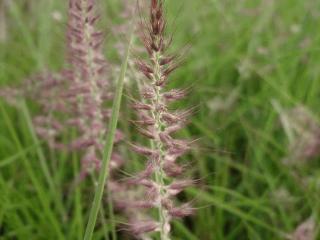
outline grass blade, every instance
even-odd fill
[[[37,154],[40,162],[39,162],[42,169],[44,175],[46,179],[47,183],[52,191],[52,192],[56,192],[54,190],[54,185],[50,171],[47,164],[47,160],[46,159],[43,151],[42,150],[40,142],[35,132],[34,128],[30,114],[29,110],[24,100],[23,99],[20,103],[21,108],[22,112],[24,115],[28,129],[30,133],[32,139],[35,145],[37,146],[36,151]]]
[[[57,239],[65,239],[60,225],[59,224],[58,220],[55,215],[50,206],[50,200],[47,195],[46,191],[44,189],[40,180],[39,180],[33,167],[30,163],[29,159],[27,157],[26,151],[23,147],[22,142],[21,144],[20,140],[4,107],[0,103],[0,109],[3,115],[4,120],[16,145],[19,154],[24,153],[22,158],[22,163],[36,191],[44,212],[47,216],[48,220],[52,225],[52,229],[56,232],[57,236],[56,240]]]
[[[191,188],[187,189],[188,193],[192,194],[200,199],[204,201],[212,204],[216,207],[224,210],[248,222],[250,222],[270,231],[282,237],[285,236],[285,233],[272,226],[271,226],[257,218],[233,206],[214,197],[211,194]]]
[[[122,65],[120,74],[117,85],[116,92],[113,104],[112,110],[112,114],[108,129],[109,131],[106,141],[106,144],[103,153],[103,159],[102,166],[99,178],[98,183],[90,213],[88,223],[86,228],[84,240],[91,240],[95,226],[97,218],[101,204],[101,200],[103,195],[105,184],[107,180],[109,172],[109,164],[112,152],[115,133],[118,121],[120,108],[122,97],[124,82],[125,75],[126,73],[129,55],[132,39],[133,33],[131,33],[124,61]]]

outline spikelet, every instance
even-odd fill
[[[126,206],[127,208],[146,209],[156,209],[159,214],[158,219],[153,221],[136,219],[134,225],[132,225],[132,233],[138,238],[151,232],[159,232],[162,240],[170,240],[171,222],[173,218],[179,218],[187,216],[194,212],[194,208],[188,203],[184,204],[180,206],[176,206],[175,196],[195,182],[191,180],[175,180],[174,178],[182,174],[184,169],[177,163],[177,159],[186,153],[191,149],[191,142],[187,140],[183,140],[175,139],[173,135],[185,126],[190,111],[177,111],[173,112],[169,111],[169,104],[183,98],[188,93],[184,90],[176,89],[167,90],[167,85],[170,76],[179,66],[178,55],[168,55],[167,51],[171,43],[171,37],[166,38],[166,22],[164,14],[163,0],[151,0],[150,15],[149,22],[143,22],[141,25],[142,29],[140,36],[148,56],[148,60],[137,59],[136,63],[137,69],[146,77],[142,87],[140,95],[142,100],[133,103],[132,107],[137,113],[138,119],[133,123],[137,126],[138,132],[151,141],[151,147],[142,146],[139,144],[131,144],[132,150],[148,159],[145,170],[129,181],[130,183],[136,185],[138,188],[145,187],[145,192],[143,201],[132,202]]]

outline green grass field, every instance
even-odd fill
[[[172,86],[192,87],[192,93],[176,107],[197,107],[189,126],[179,134],[199,140],[195,149],[182,160],[190,166],[188,173],[201,180],[200,186],[188,189],[184,197],[192,201],[197,209],[195,215],[174,223],[172,239],[196,240],[285,240],[308,219],[313,219],[313,238],[290,238],[294,240],[309,240],[320,239],[320,155],[319,132],[320,76],[320,2],[315,0],[182,0],[166,0],[166,8],[174,35],[174,49],[190,45],[185,64],[174,74]],[[35,134],[31,119],[38,109],[31,101],[19,101],[15,107],[0,100],[0,240],[42,240],[83,239],[94,191],[93,183],[88,181],[73,188],[72,183],[79,170],[79,157],[75,154],[51,151]],[[63,67],[67,1],[59,0],[18,0],[0,2],[0,14],[3,18],[0,24],[0,87],[23,85],[25,79],[45,69],[55,71]],[[106,33],[105,54],[116,64],[121,63],[112,46],[117,41],[121,41],[109,31],[112,25],[119,22],[120,5],[118,0],[101,0],[99,9],[102,15],[100,26]],[[111,234],[115,223],[124,221],[118,216],[109,217],[106,199],[97,222],[94,239],[114,239]],[[120,126],[126,131],[128,140],[137,138],[137,134],[128,121],[131,113],[127,104],[132,87],[126,86],[121,111]],[[122,149],[128,158],[127,173],[139,168],[143,162],[131,155],[124,143]],[[312,144],[316,150],[312,156],[304,156]],[[119,231],[117,240],[131,239]],[[306,124],[295,125],[303,118],[309,118]],[[60,12],[63,17],[61,21],[54,17]],[[289,114],[291,109],[306,109]],[[127,86],[134,79],[127,79]]]

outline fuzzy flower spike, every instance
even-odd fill
[[[177,89],[167,90],[166,87],[170,74],[179,67],[177,56],[168,56],[167,51],[172,39],[166,37],[166,21],[165,19],[162,0],[152,0],[150,8],[150,17],[149,22],[142,24],[143,30],[141,34],[141,39],[148,54],[148,60],[137,60],[137,64],[139,71],[143,73],[146,78],[144,84],[141,94],[142,101],[138,101],[133,104],[133,108],[136,110],[138,118],[135,124],[138,125],[138,131],[147,138],[150,139],[151,147],[147,147],[136,144],[132,145],[133,150],[139,154],[145,156],[148,160],[146,169],[130,182],[146,189],[146,198],[138,204],[133,203],[128,205],[133,207],[142,206],[143,209],[156,209],[159,217],[155,220],[142,220],[141,223],[137,220],[133,220],[132,229],[132,233],[139,238],[144,235],[153,232],[159,232],[162,240],[170,240],[171,222],[173,218],[180,218],[192,214],[194,209],[188,204],[184,204],[176,207],[174,199],[184,188],[193,184],[193,180],[174,180],[183,173],[183,167],[176,162],[178,158],[190,150],[191,141],[174,139],[173,134],[185,126],[189,111],[179,111],[171,112],[168,107],[171,103],[184,97],[186,91]]]
[[[100,168],[102,155],[102,148],[104,145],[104,138],[107,131],[106,126],[110,116],[111,111],[107,104],[112,100],[112,80],[110,77],[110,69],[108,69],[108,64],[104,56],[102,47],[104,40],[104,33],[96,29],[97,22],[100,16],[95,13],[97,7],[94,0],[70,0],[69,5],[69,26],[67,34],[68,42],[68,58],[71,70],[71,86],[69,95],[71,104],[75,103],[74,107],[78,128],[80,131],[80,137],[71,143],[71,148],[77,148],[84,149],[85,153],[82,162],[82,176],[86,175],[91,171]],[[111,169],[116,168],[122,163],[121,156],[114,151],[111,161]],[[117,131],[115,142],[120,141],[123,136],[121,132]]]
[[[111,113],[111,103],[113,99],[113,70],[104,55],[103,46],[105,35],[103,31],[98,30],[97,25],[99,18],[97,13],[98,8],[96,0],[68,0],[68,14],[66,38],[66,66],[58,72],[44,72],[33,76],[17,89],[13,88],[0,89],[0,98],[4,98],[8,102],[14,105],[17,103],[17,98],[23,97],[31,100],[38,105],[41,111],[34,119],[34,124],[36,132],[41,139],[47,143],[51,150],[67,150],[78,153],[81,158],[81,172],[77,180],[83,180],[89,175],[94,175],[101,169],[102,152],[108,130],[107,128]],[[120,154],[115,150],[111,156],[110,168],[113,172],[123,164],[123,160]],[[121,132],[116,131],[115,143],[121,141],[124,136]]]
[[[37,100],[44,109],[43,116],[36,118],[37,133],[44,139],[50,139],[51,146],[55,148],[62,148],[81,153],[81,168],[80,179],[84,179],[88,175],[100,169],[105,136],[107,132],[106,124],[109,120],[111,110],[109,107],[113,97],[112,90],[112,80],[108,63],[104,57],[103,50],[104,33],[96,28],[99,17],[96,13],[97,6],[95,0],[69,0],[68,12],[67,35],[67,62],[67,67],[57,74],[48,74],[37,79],[41,85],[35,89],[42,94]],[[112,156],[111,165],[111,169],[116,168],[123,163],[120,155],[114,152]],[[66,145],[61,143],[60,139],[63,139],[64,134],[71,135],[71,139]],[[116,143],[122,139],[123,135],[119,130],[116,135]],[[53,121],[57,122],[54,126],[58,125],[59,129],[56,127],[52,130]],[[76,134],[72,134],[71,129],[75,130]]]

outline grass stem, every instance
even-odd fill
[[[97,186],[93,202],[90,213],[88,222],[85,233],[84,240],[91,240],[93,235],[94,230],[101,203],[106,182],[108,178],[109,172],[109,164],[113,148],[113,144],[119,116],[119,112],[121,104],[123,90],[128,61],[132,39],[133,31],[130,35],[130,40],[127,47],[125,58],[122,64],[120,75],[117,83],[116,92],[113,104],[112,110],[112,114],[111,119],[109,124],[108,133],[105,146],[103,153],[103,159],[101,171],[98,182],[98,186]]]

